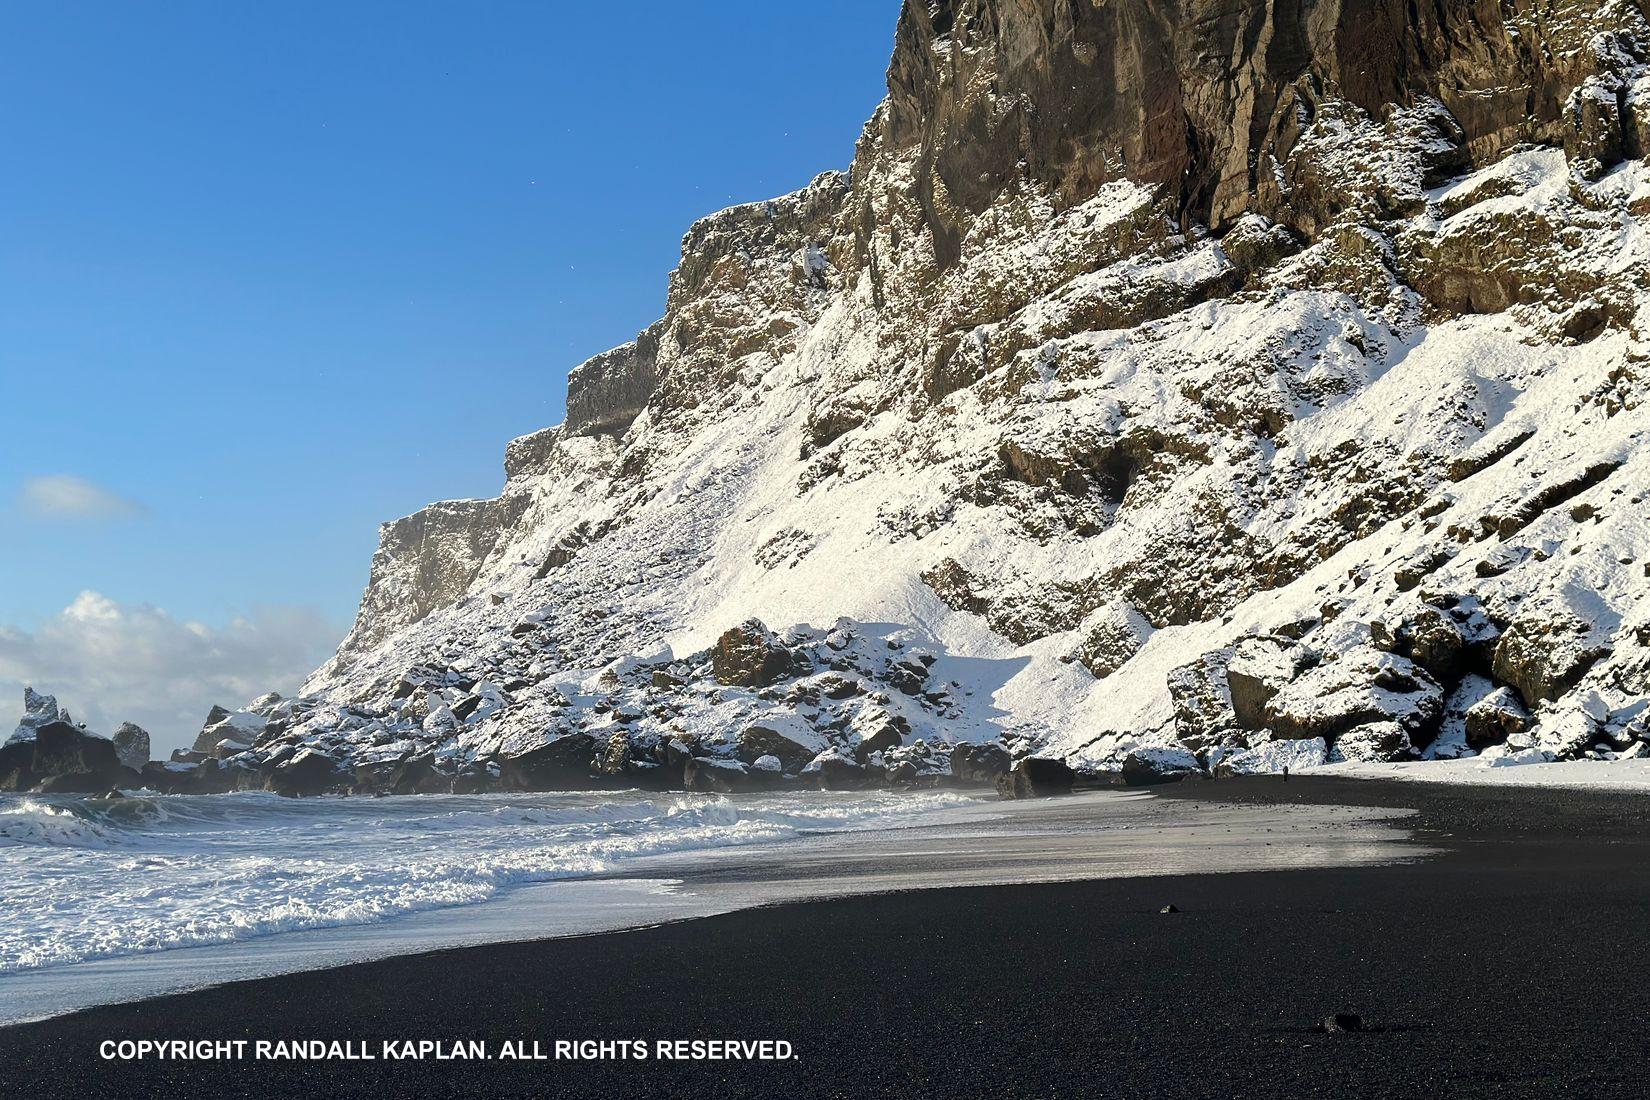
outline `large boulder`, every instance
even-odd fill
[[[1416,754],[1408,732],[1396,722],[1383,721],[1363,724],[1341,733],[1335,740],[1330,758],[1331,762],[1392,762],[1414,758]]]
[[[1125,786],[1144,786],[1176,781],[1201,772],[1201,767],[1196,757],[1186,750],[1170,747],[1157,746],[1138,748],[1126,754],[1119,769],[1119,779]]]
[[[312,748],[303,748],[270,772],[266,781],[266,788],[287,797],[296,797],[318,795],[339,787],[346,778],[339,772],[337,761],[329,755]],[[232,773],[234,769],[220,766],[220,772]],[[201,765],[204,770],[212,765]]]
[[[426,754],[411,756],[399,764],[389,776],[387,786],[390,792],[397,795],[444,793],[451,791],[453,784],[452,778],[436,769],[432,756]]]
[[[166,761],[150,761],[140,771],[141,785],[163,793],[178,793],[182,791],[199,764]]]
[[[785,772],[797,773],[826,747],[826,739],[797,719],[784,720],[777,718],[751,724],[738,735],[736,754],[740,761],[748,765],[765,756],[773,756],[779,760]],[[893,743],[899,744],[897,736]]]
[[[117,729],[112,738],[118,759],[123,766],[140,772],[150,760],[151,744],[150,735],[142,727],[130,722],[124,722]]]
[[[1567,608],[1546,605],[1531,608],[1520,614],[1507,626],[1494,650],[1492,668],[1495,678],[1515,687],[1528,707],[1556,699],[1577,685],[1594,663],[1608,651],[1607,647],[1594,643],[1591,638],[1592,626],[1586,619]]]
[[[1226,666],[1227,687],[1234,714],[1239,725],[1249,730],[1267,727],[1267,706],[1276,694],[1317,662],[1317,653],[1285,637],[1273,635],[1253,635],[1238,640],[1232,648],[1232,655]]]
[[[1167,687],[1174,713],[1176,737],[1194,752],[1219,742],[1239,726],[1228,681],[1228,666],[1234,655],[1234,649],[1227,648],[1207,652],[1194,661],[1173,669],[1167,676]]]
[[[1465,736],[1468,746],[1476,751],[1505,742],[1510,736],[1528,731],[1532,719],[1515,691],[1503,686],[1491,691],[1467,709],[1464,716]]]
[[[769,769],[749,767],[739,760],[709,757],[695,757],[689,759],[684,766],[682,782],[685,789],[695,792],[728,794],[763,789],[778,778],[778,773]]]
[[[252,746],[268,727],[268,720],[262,715],[249,711],[232,712],[214,704],[192,746],[192,751],[212,755],[217,753],[219,744],[225,740],[248,747]]]
[[[587,789],[592,786],[592,764],[598,748],[595,738],[585,733],[572,733],[557,737],[535,748],[503,759],[500,763],[500,785],[508,789],[534,791],[575,790]]]
[[[872,779],[871,769],[854,757],[833,746],[818,755],[804,767],[802,774],[804,778],[813,781],[823,790],[854,790],[866,786]]]
[[[27,741],[10,740],[0,748],[0,791],[26,791],[32,784],[33,737]]]
[[[1251,748],[1221,755],[1214,765],[1214,774],[1218,776],[1238,776],[1302,771],[1322,766],[1328,761],[1329,751],[1325,740],[1321,738],[1298,740],[1276,740],[1260,744]]]
[[[1062,759],[1032,756],[1019,760],[1009,771],[998,777],[997,788],[1001,797],[1011,799],[1051,797],[1071,793],[1075,778],[1074,770]]]
[[[49,783],[55,789],[93,792],[106,790],[123,782],[130,784],[137,774],[123,767],[113,744],[109,739],[90,733],[67,721],[53,720],[14,735],[0,751],[0,790],[21,791],[40,788]]]
[[[1413,738],[1429,736],[1443,712],[1444,688],[1426,671],[1409,659],[1362,645],[1312,669],[1276,693],[1265,706],[1264,725],[1283,739],[1301,740],[1315,738],[1334,739],[1338,734],[1369,723],[1394,722]]]
[[[1594,76],[1585,81],[1570,94],[1564,110],[1565,127],[1564,140],[1566,152],[1584,176],[1596,179],[1606,169],[1619,162],[1625,154],[1626,129],[1615,82],[1602,76]]]
[[[958,743],[953,749],[950,762],[952,774],[955,781],[961,784],[994,786],[998,778],[1009,770],[1012,764],[1012,759],[1008,749],[999,742],[975,743]]]
[[[245,708],[246,712],[268,719],[273,719],[285,701],[282,696],[275,692],[268,692],[254,700]]]
[[[791,672],[793,666],[792,655],[760,620],[752,619],[725,632],[718,640],[712,652],[713,675],[718,682],[728,686],[761,687],[775,683]]]
[[[1464,672],[1468,651],[1468,640],[1454,618],[1440,608],[1422,603],[1408,613],[1371,623],[1372,641],[1378,648],[1412,660],[1441,681],[1450,681],[1458,678]]]

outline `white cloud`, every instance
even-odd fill
[[[110,734],[120,721],[135,721],[151,733],[156,758],[191,742],[214,703],[236,707],[271,689],[288,695],[329,655],[344,632],[315,612],[299,608],[263,609],[219,627],[177,619],[158,607],[121,604],[88,590],[33,632],[0,624],[0,741],[7,735],[21,713],[21,689],[25,683],[57,696],[64,708],[99,732]]]
[[[144,514],[148,510],[141,503],[124,497],[75,475],[63,473],[37,476],[24,482],[20,495],[20,501],[25,511],[40,518],[109,520],[129,518]]]

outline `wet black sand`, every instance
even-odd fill
[[[1414,806],[1421,839],[1450,849],[1431,860],[1395,866],[941,890],[782,906],[626,933],[448,951],[242,983],[0,1030],[0,1086],[16,1097],[771,1097],[1532,1096],[1643,1096],[1650,1087],[1650,961],[1650,796],[1270,778],[1177,786],[1163,797]],[[387,1038],[522,1040],[721,1037],[789,1039],[798,1057],[785,1063],[543,1062],[111,1063],[98,1060],[98,1042],[117,1038],[319,1038],[378,1042]],[[1369,1030],[1335,1036],[1311,1030],[1317,1019],[1336,1010],[1361,1013]]]

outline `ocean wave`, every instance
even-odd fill
[[[607,792],[511,796],[410,796],[402,798],[288,800],[262,793],[112,800],[0,796],[0,870],[9,887],[0,896],[0,974],[99,958],[234,941],[282,932],[380,922],[431,909],[480,904],[515,886],[619,872],[640,858],[742,845],[785,842],[807,833],[892,827],[973,800],[958,793],[823,795],[800,793],[754,798]]]

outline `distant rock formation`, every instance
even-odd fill
[[[127,722],[113,740],[90,732],[75,724],[54,698],[24,686],[25,713],[18,727],[0,749],[0,791],[33,791],[41,793],[102,793],[118,787],[141,787],[140,771],[148,761],[148,734]]]

